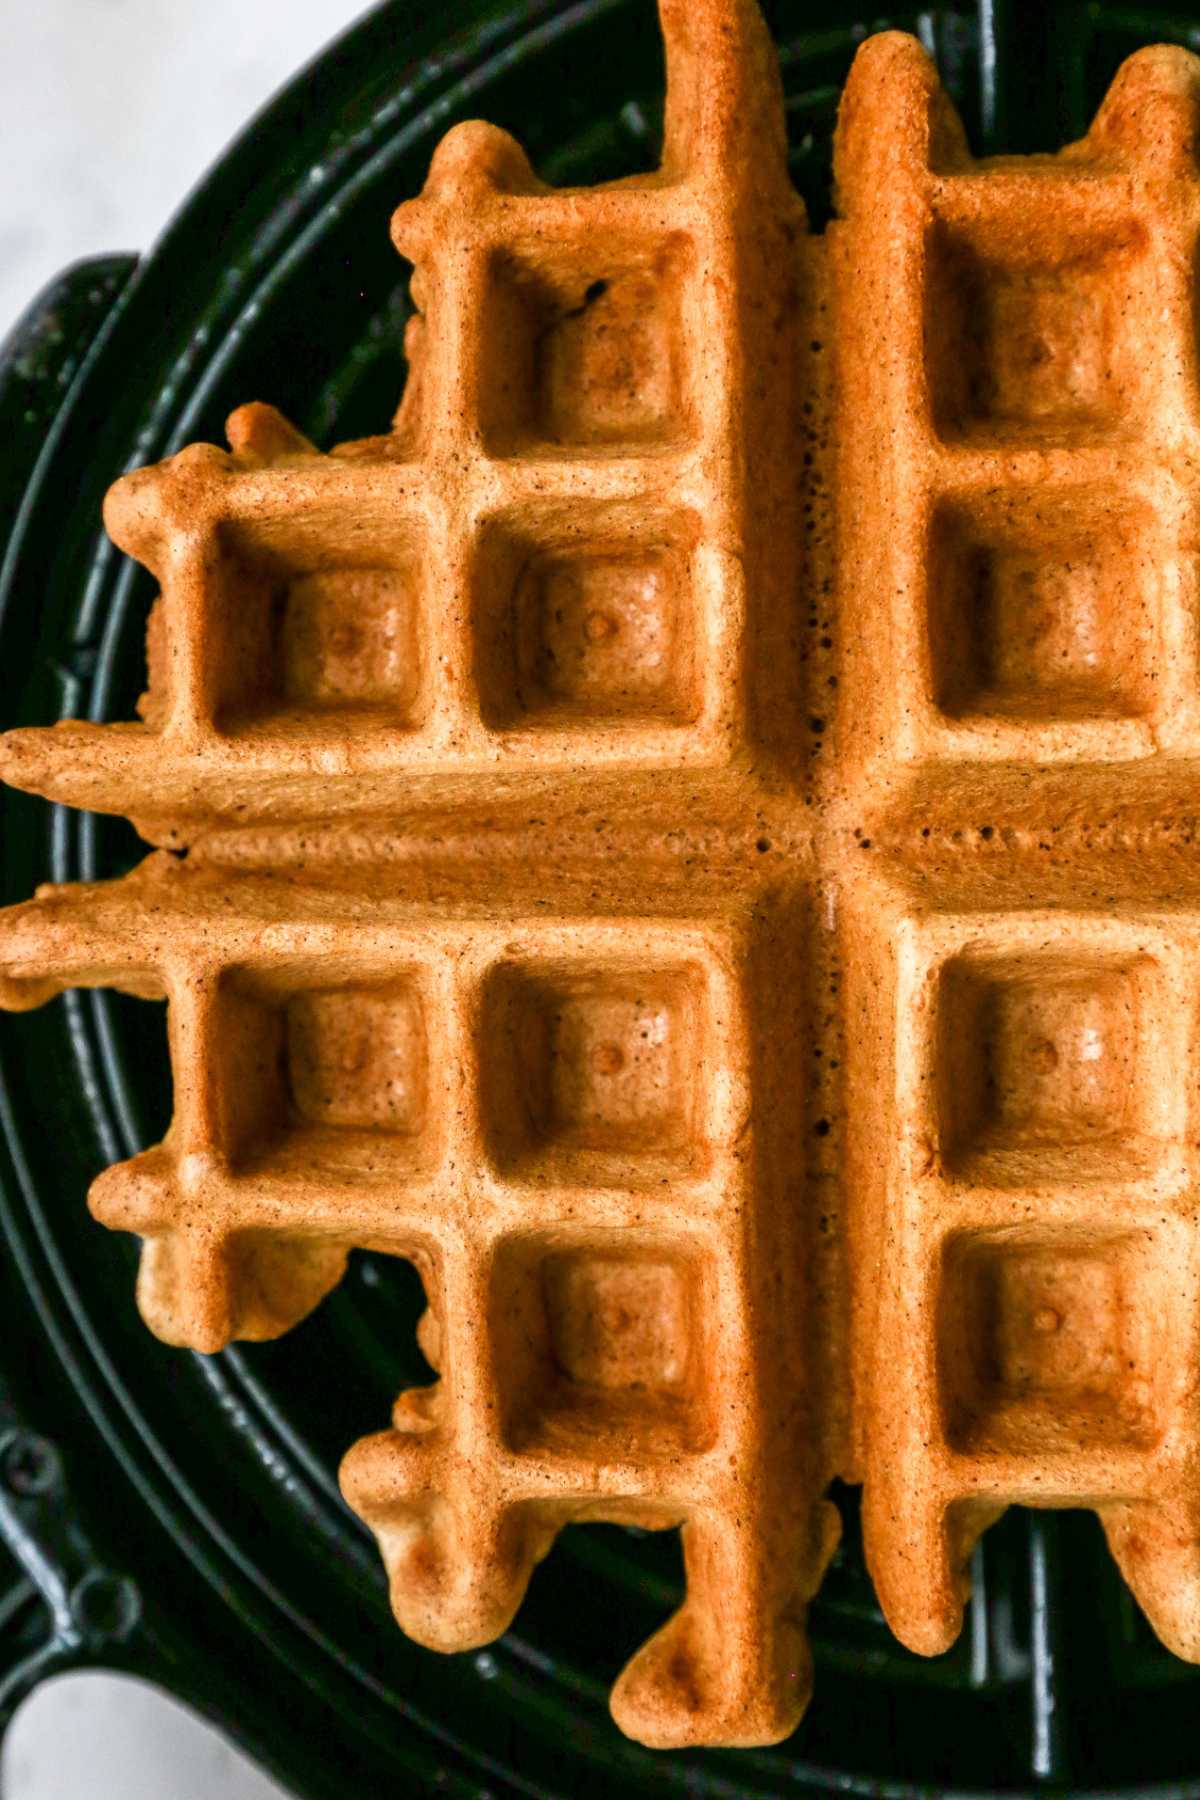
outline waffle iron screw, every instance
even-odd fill
[[[10,1438],[0,1454],[0,1475],[9,1491],[17,1497],[31,1497],[47,1493],[58,1482],[59,1466],[57,1453],[48,1440],[30,1432],[19,1432]]]

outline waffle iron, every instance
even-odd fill
[[[1092,1515],[1010,1512],[977,1554],[968,1624],[954,1650],[928,1662],[901,1650],[885,1628],[862,1564],[855,1492],[838,1491],[846,1537],[811,1614],[817,1697],[797,1734],[773,1750],[657,1755],[621,1738],[606,1711],[611,1676],[676,1604],[683,1579],[675,1535],[573,1527],[537,1573],[515,1629],[487,1651],[441,1659],[408,1643],[393,1626],[376,1547],[339,1498],[334,1472],[346,1444],[383,1423],[397,1389],[429,1378],[413,1339],[421,1285],[405,1265],[358,1253],[341,1288],[287,1338],[200,1358],[157,1344],[133,1309],[134,1244],[96,1228],[82,1201],[93,1175],[160,1137],[170,1114],[169,1074],[162,1009],[92,991],[0,1026],[0,1712],[3,1721],[38,1681],[66,1669],[104,1665],[154,1680],[213,1719],[299,1795],[640,1796],[1100,1794],[1200,1795],[1200,1674],[1161,1650],[1124,1590]],[[36,300],[0,352],[1,726],[133,716],[151,579],[110,547],[100,527],[100,499],[113,476],[199,439],[220,440],[224,415],[247,397],[273,401],[320,445],[384,429],[402,386],[408,273],[387,242],[391,207],[420,187],[435,142],[457,120],[478,115],[514,131],[548,180],[587,183],[648,169],[656,162],[664,75],[650,0],[459,0],[440,8],[386,0],[303,71],[226,153],[149,255],[99,257],[70,269]],[[1200,15],[1098,1],[1000,0],[862,16],[839,0],[781,0],[765,8],[781,51],[794,177],[818,229],[830,215],[830,143],[840,86],[863,35],[889,25],[916,32],[934,54],[977,152],[1046,150],[1081,134],[1120,60],[1147,41],[1200,46]],[[0,879],[6,904],[48,881],[96,879],[129,870],[144,849],[127,824],[0,795]]]

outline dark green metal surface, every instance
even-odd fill
[[[1090,1515],[1009,1515],[976,1559],[977,1592],[960,1645],[928,1663],[901,1651],[883,1625],[860,1562],[854,1494],[839,1494],[849,1529],[812,1617],[818,1684],[811,1714],[789,1744],[765,1752],[656,1756],[622,1740],[606,1714],[610,1679],[676,1601],[681,1576],[675,1539],[597,1527],[572,1529],[535,1578],[516,1630],[486,1653],[443,1660],[409,1645],[392,1625],[375,1545],[339,1501],[334,1470],[347,1443],[384,1422],[395,1390],[423,1374],[413,1337],[420,1287],[402,1264],[359,1255],[342,1289],[286,1340],[200,1359],[156,1344],[133,1310],[133,1246],[90,1223],[82,1198],[93,1174],[162,1134],[170,1097],[161,1009],[89,993],[0,1029],[0,1305],[0,1529],[10,1553],[0,1572],[0,1702],[10,1706],[48,1670],[98,1661],[151,1675],[220,1720],[302,1795],[886,1795],[1068,1792],[1200,1795],[1200,1676],[1159,1649],[1119,1581]],[[151,256],[90,262],[60,279],[0,352],[0,528],[10,547],[0,575],[0,724],[130,716],[140,687],[149,579],[105,543],[99,501],[116,473],[220,432],[225,412],[248,397],[273,401],[320,443],[382,429],[401,389],[405,272],[386,239],[390,207],[420,187],[434,143],[455,119],[482,115],[517,132],[549,179],[591,182],[653,165],[661,103],[661,50],[649,0],[430,7],[390,0],[329,50],[233,147]],[[1078,135],[1121,59],[1144,41],[1200,44],[1200,17],[1107,5],[985,3],[858,17],[854,6],[783,0],[766,9],[782,52],[795,177],[818,227],[829,215],[829,143],[840,85],[861,36],[884,23],[916,30],[936,56],[977,149],[1035,150]],[[141,854],[130,828],[7,794],[0,801],[3,900],[23,899],[39,881],[118,874]]]

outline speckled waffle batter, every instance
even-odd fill
[[[1125,65],[1088,139],[1055,158],[975,162],[916,42],[890,33],[863,46],[844,99],[838,142],[839,222],[813,239],[787,179],[779,80],[762,22],[741,0],[663,0],[670,77],[663,165],[654,176],[588,190],[548,190],[507,135],[476,123],[455,128],[393,230],[416,267],[408,391],[391,434],[321,454],[265,405],[232,415],[229,454],[204,445],[117,482],[107,506],[111,535],[159,578],[141,723],[11,733],[0,750],[7,779],[64,802],[128,814],[159,851],[119,883],[48,890],[0,919],[0,1001],[17,1008],[90,983],[168,1001],[176,1112],[165,1142],[98,1178],[96,1216],[144,1238],[138,1303],[160,1337],[204,1350],[287,1331],[337,1283],[352,1245],[412,1259],[427,1289],[420,1344],[440,1379],[397,1400],[391,1428],[348,1452],[341,1483],[380,1539],[400,1624],[436,1649],[468,1649],[504,1631],[559,1528],[585,1518],[684,1530],[687,1601],[620,1676],[612,1704],[622,1728],[652,1745],[769,1743],[794,1728],[811,1686],[803,1616],[837,1536],[829,1480],[864,1481],[867,1552],[888,1619],[914,1649],[939,1651],[959,1629],[968,1550],[1007,1502],[1096,1507],[1131,1586],[1168,1644],[1200,1657],[1195,1423],[1200,906],[1191,803],[1200,696],[1194,589],[1196,62],[1154,50]]]

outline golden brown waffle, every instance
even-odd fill
[[[145,1239],[138,1300],[158,1335],[203,1349],[287,1330],[337,1282],[352,1244],[412,1258],[430,1304],[421,1343],[442,1380],[398,1400],[392,1429],[355,1447],[341,1472],[346,1496],[379,1535],[401,1624],[445,1651],[487,1642],[508,1626],[532,1570],[564,1523],[589,1518],[684,1529],[688,1602],[622,1675],[613,1704],[622,1727],[653,1743],[770,1741],[793,1728],[810,1687],[803,1615],[837,1532],[802,1378],[811,1327],[796,1189],[805,1123],[785,1089],[799,1056],[800,945],[785,928],[791,905],[755,910],[737,869],[758,859],[750,757],[780,760],[781,700],[800,683],[790,606],[800,555],[798,424],[817,387],[795,348],[812,337],[816,284],[801,300],[803,211],[788,183],[774,53],[749,5],[665,5],[671,76],[663,167],[655,176],[593,191],[550,192],[506,134],[470,123],[443,141],[423,195],[396,214],[395,241],[416,262],[409,384],[393,435],[320,456],[268,407],[245,407],[229,421],[230,455],[202,445],[116,484],[105,514],[113,537],[158,576],[142,725],[14,733],[4,747],[9,778],[78,804],[130,813],[152,841],[193,846],[186,865],[160,856],[109,889],[52,892],[7,916],[2,951],[10,1005],[88,981],[167,998],[177,1105],[167,1141],[95,1183],[94,1212]],[[789,1446],[768,1476],[763,1441]]]
[[[775,1369],[803,1370],[807,1351],[792,1172],[801,1160],[799,1121],[788,1105],[787,1076],[801,1056],[798,1022],[778,998],[797,992],[799,949],[786,917],[755,923],[712,902],[703,916],[548,920],[297,888],[158,853],[120,883],[50,890],[5,917],[6,1004],[35,1004],[54,988],[101,983],[168,1001],[176,1112],[166,1142],[99,1177],[89,1199],[97,1218],[145,1238],[138,1293],[143,1316],[161,1338],[205,1350],[286,1331],[339,1280],[350,1244],[412,1259],[430,1301],[420,1343],[442,1380],[398,1399],[391,1430],[357,1444],[342,1466],[344,1493],[380,1537],[398,1619],[414,1638],[446,1651],[488,1642],[508,1626],[536,1562],[564,1523],[596,1518],[658,1528],[684,1523],[688,1603],[621,1676],[612,1704],[622,1726],[652,1743],[765,1741],[791,1728],[807,1693],[803,1606],[833,1545],[837,1517],[822,1502],[804,1392],[773,1380]],[[771,1474],[763,1467],[763,1440],[790,1446]],[[751,1090],[772,1118],[750,1138]]]
[[[749,0],[666,3],[671,79],[663,165],[655,175],[590,190],[549,190],[508,134],[479,122],[457,126],[438,147],[423,196],[397,209],[392,236],[416,267],[406,347],[412,370],[393,434],[320,454],[270,407],[243,406],[227,424],[232,454],[202,444],[114,484],[104,514],[112,538],[153,572],[163,591],[149,629],[150,681],[140,724],[11,733],[4,747],[5,778],[73,804],[128,814],[153,843],[187,843],[215,826],[304,814],[319,783],[321,817],[394,809],[436,775],[524,776],[538,792],[553,773],[727,767],[745,746],[756,699],[762,736],[778,710],[748,689],[748,646],[786,666],[796,557],[795,469],[747,427],[780,420],[799,393],[795,242],[804,231],[804,210],[787,182],[782,115],[772,48]]]
[[[1127,64],[1087,140],[1058,157],[973,164],[922,51],[891,33],[860,52],[839,125],[839,223],[814,240],[786,179],[781,104],[768,39],[748,3],[669,0],[667,145],[658,175],[583,192],[545,189],[508,136],[477,124],[452,131],[394,234],[416,265],[408,390],[392,434],[321,455],[266,406],[232,416],[229,454],[200,445],[113,488],[109,528],[158,578],[142,724],[10,733],[1,750],[8,779],[70,803],[129,814],[160,851],[121,883],[47,890],[0,921],[0,1001],[24,1007],[78,983],[167,998],[177,1104],[166,1141],[96,1181],[92,1209],[145,1239],[138,1302],[158,1335],[202,1349],[286,1331],[337,1282],[353,1245],[412,1259],[430,1300],[420,1341],[440,1380],[397,1401],[392,1427],[348,1453],[343,1491],[380,1537],[399,1622],[424,1643],[461,1650],[502,1632],[558,1529],[587,1518],[684,1529],[687,1602],[621,1675],[612,1702],[621,1727],[653,1745],[771,1742],[793,1728],[809,1694],[804,1614],[837,1534],[828,1481],[864,1481],[868,1556],[888,1619],[914,1648],[941,1650],[959,1628],[969,1547],[1007,1502],[1097,1507],[1128,1579],[1167,1643],[1200,1657],[1190,1389],[1197,1365],[1196,1102],[1190,1089],[1200,902],[1190,805],[1198,697],[1188,474],[1197,446],[1192,298],[1197,64],[1181,52],[1146,52]]]
[[[847,1139],[866,1554],[886,1616],[904,1643],[929,1654],[946,1648],[960,1629],[970,1547],[1008,1503],[1095,1507],[1126,1578],[1164,1643],[1200,1659],[1200,1509],[1192,1399],[1200,1350],[1196,1013],[1200,933],[1192,843],[1200,670],[1195,623],[1197,400],[1194,257],[1200,202],[1195,159],[1200,63],[1180,49],[1144,50],[1124,64],[1086,140],[1057,156],[973,163],[929,64],[911,40],[889,35],[863,47],[843,99],[836,172],[845,220],[833,233],[838,334],[843,625],[851,699],[843,744],[879,847],[901,852],[887,892],[860,884],[846,932],[860,1017],[869,1005],[873,1023],[852,1039],[850,1089],[873,1128]]]

